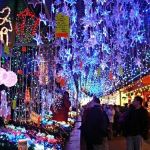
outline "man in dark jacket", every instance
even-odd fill
[[[109,124],[109,120],[106,114],[102,109],[100,105],[100,103],[99,99],[95,97],[93,101],[94,101],[91,107],[87,108],[84,113],[85,113],[84,120],[82,127],[83,136],[84,136],[86,142],[87,148],[87,150],[93,150],[97,149],[102,150],[107,150],[108,148],[107,138],[107,133]]]
[[[127,150],[142,150],[142,142],[143,138],[146,139],[148,138],[148,128],[149,124],[148,117],[148,113],[146,109],[142,106],[143,99],[139,96],[136,96],[131,106],[132,106],[128,111],[125,120],[124,129],[126,138],[126,142]]]

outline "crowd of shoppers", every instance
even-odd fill
[[[147,140],[148,138],[149,124],[149,116],[148,112],[143,106],[143,100],[140,96],[136,96],[131,104],[124,107],[113,105],[100,104],[100,100],[96,97],[94,96],[92,101],[87,104],[87,105],[83,107],[82,114],[81,137],[85,140],[86,146],[86,150],[111,150],[108,145],[108,141],[117,136],[124,136],[126,140],[126,150],[142,150],[142,146],[143,140]]]

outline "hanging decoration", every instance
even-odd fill
[[[135,59],[135,63],[140,69],[142,66],[142,64],[140,59],[138,58]]]
[[[14,72],[10,71],[7,72],[5,69],[1,68],[0,69],[0,84],[3,84],[8,87],[12,87],[12,86],[16,85],[17,81],[17,76]]]
[[[36,17],[34,13],[29,10],[29,8],[27,8],[18,14],[17,15],[16,27],[15,28],[17,36],[17,41],[20,42],[26,43],[31,42],[34,36],[39,25],[40,19]]]
[[[12,30],[12,24],[10,20],[9,19],[11,11],[12,10],[8,7],[6,7],[1,10],[3,11],[0,11],[0,40],[1,42],[6,44],[8,47],[9,38],[8,34],[10,33],[8,32],[12,32],[13,28]]]
[[[64,15],[60,13],[56,15],[56,29],[55,33],[56,31],[55,36],[57,37],[61,37],[68,38],[69,36],[69,29],[70,31],[69,22],[69,17]]]
[[[43,45],[43,42],[41,38],[41,35],[36,33],[35,37],[33,39],[37,42],[37,46],[41,45],[42,43]]]
[[[41,13],[39,14],[40,18],[40,21],[44,23],[44,25],[48,25],[47,24],[48,19],[47,19],[45,14]]]
[[[77,5],[77,0],[67,0],[63,1],[57,0],[55,2],[51,1],[46,1],[46,5],[49,4],[50,20],[47,20],[48,16],[43,8],[43,3],[45,7],[45,1],[32,0],[27,2],[35,8],[41,8],[40,12],[35,11],[38,18],[29,10],[33,15],[24,12],[24,15],[18,16],[17,23],[20,26],[17,26],[18,32],[17,31],[18,40],[28,43],[35,40],[37,44],[38,48],[44,47],[42,51],[32,49],[30,54],[30,49],[23,50],[27,56],[21,56],[17,50],[13,54],[18,54],[19,60],[14,61],[18,66],[14,69],[17,70],[22,70],[24,75],[30,75],[32,80],[34,79],[33,85],[41,84],[37,86],[49,85],[50,81],[50,73],[54,76],[53,80],[56,80],[62,88],[66,87],[70,89],[75,93],[77,88],[79,89],[83,86],[91,92],[95,93],[100,96],[101,95],[107,94],[131,82],[149,72],[149,61],[150,57],[149,52],[149,31],[150,33],[149,24],[149,6],[146,1],[136,0],[138,1],[130,0],[118,0],[114,1],[102,0],[97,0],[93,2],[92,0],[84,0]],[[57,63],[60,63],[63,69],[63,76],[57,78],[54,69]],[[34,61],[36,53],[41,53],[44,55],[38,61]],[[53,48],[49,51],[44,46],[50,42]],[[21,62],[19,57],[22,57],[26,61],[25,65]],[[32,36],[27,41],[25,35],[28,34]],[[28,28],[33,29],[33,25],[35,28],[34,32]],[[74,82],[74,73],[77,77]],[[51,60],[48,58],[56,58],[57,58]],[[32,75],[36,73],[36,77]],[[55,86],[52,82],[51,86]],[[17,74],[22,74],[20,71]],[[65,76],[65,79],[61,79]],[[52,50],[56,49],[59,51]]]
[[[46,61],[45,60],[43,56],[44,55],[40,55],[39,60],[40,58],[39,63],[39,84],[42,85],[47,85],[49,83],[48,68],[48,62]]]
[[[23,46],[21,50],[21,51],[25,53],[27,51],[27,47],[25,46]]]
[[[15,86],[17,82],[18,81],[17,76],[14,72],[10,71],[8,71],[6,77],[3,82],[5,86],[10,87]]]
[[[25,92],[25,96],[24,101],[25,103],[29,103],[31,100],[30,91],[29,87],[26,87]]]

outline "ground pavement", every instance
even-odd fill
[[[117,137],[113,138],[113,139],[109,141],[109,150],[126,150],[125,145],[125,138],[123,137]],[[150,141],[146,142],[144,142],[143,146],[143,150],[150,150]]]
[[[80,132],[79,128],[81,124],[81,123],[82,122],[78,121],[75,126],[75,127],[72,132],[70,136],[70,138],[66,145],[65,150],[86,150],[85,145],[83,141],[80,136]],[[123,137],[116,137],[111,140],[109,140],[109,150],[126,150],[125,145],[125,138]],[[150,140],[146,142],[144,142],[143,149],[144,150],[150,150]]]

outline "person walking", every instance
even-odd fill
[[[107,131],[109,124],[109,120],[106,114],[102,109],[100,105],[100,102],[98,98],[94,97],[92,105],[85,110],[84,115],[85,113],[84,117],[81,131],[83,134],[86,144],[86,149],[89,150],[108,150],[107,133],[108,135]]]
[[[148,137],[149,120],[148,116],[148,112],[142,105],[143,100],[140,96],[136,96],[127,113],[124,121],[124,134],[126,138],[126,149],[129,150],[142,150],[142,147],[143,139],[147,139]]]
[[[109,105],[108,109],[107,109],[106,113],[108,116],[110,124],[109,125],[109,132],[110,132],[108,137],[110,141],[112,139],[113,135],[113,129],[114,121],[115,111],[113,105]]]

